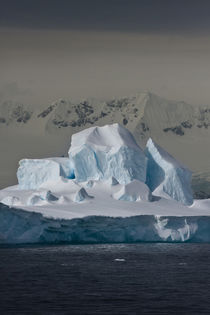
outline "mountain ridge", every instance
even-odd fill
[[[133,133],[138,144],[144,148],[146,142],[150,137],[179,160],[190,168],[196,174],[201,174],[202,178],[209,178],[203,174],[210,172],[210,150],[209,146],[210,128],[210,106],[203,105],[197,106],[188,104],[182,101],[171,101],[156,95],[150,92],[143,92],[131,96],[108,99],[87,98],[76,102],[69,99],[61,99],[50,104],[51,105],[34,108],[32,106],[14,102],[3,102],[0,106],[0,137],[1,141],[8,141],[15,144],[16,148],[17,154],[12,151],[6,144],[3,145],[8,153],[14,155],[12,163],[13,172],[17,164],[18,159],[31,156],[33,150],[33,155],[41,157],[52,154],[57,146],[57,154],[61,155],[66,151],[66,147],[70,144],[70,139],[71,135],[84,129],[96,125],[101,126],[114,123],[119,123],[125,127]],[[40,153],[35,142],[42,142]],[[5,154],[4,161],[4,170],[6,166],[7,159]],[[22,137],[27,144],[27,149],[21,139]],[[34,140],[29,140],[30,135]]]

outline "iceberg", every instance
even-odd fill
[[[50,181],[56,181],[61,176],[65,178],[74,178],[74,172],[72,168],[71,161],[67,158],[48,158],[46,159],[24,159],[19,162],[19,167],[17,171],[17,176],[18,182],[20,189],[26,189],[24,190],[33,189],[37,189],[44,183]]]
[[[18,185],[0,190],[0,244],[29,243],[59,243],[66,242],[70,243],[163,242],[210,242],[210,199],[193,201],[190,185],[191,172],[150,139],[144,152],[136,143],[132,135],[124,128],[117,124],[101,127],[93,127],[73,135],[68,158],[25,159],[21,161],[17,173]]]
[[[191,187],[191,176],[192,174],[189,170],[176,160],[168,153],[162,148],[158,145],[150,138],[147,143],[145,153],[148,159],[147,170],[147,176],[146,183],[153,193],[157,195],[167,195],[173,199],[178,201],[186,205],[190,205],[193,203],[193,199]]]
[[[126,184],[130,182],[134,179],[145,182],[146,178],[146,170],[147,160],[141,148],[137,144],[131,133],[125,128],[116,123],[112,125],[108,125],[101,127],[92,127],[82,131],[73,135],[71,145],[69,152],[69,157],[74,169],[75,178],[78,182],[82,182],[92,180],[104,180],[113,177],[121,184]]]

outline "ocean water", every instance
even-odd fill
[[[77,314],[81,315],[86,314],[162,314],[210,314],[210,244],[167,244],[161,243],[147,244],[136,244],[76,245],[54,246],[0,247],[0,314]]]

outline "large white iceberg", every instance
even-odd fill
[[[146,241],[182,242],[187,241],[210,242],[210,200],[202,200],[193,201],[190,187],[191,173],[171,156],[150,139],[147,144],[145,153],[139,148],[131,134],[124,128],[115,123],[114,125],[90,128],[73,136],[68,158],[26,159],[21,161],[17,174],[19,185],[6,188],[0,191],[0,243],[68,242],[73,243],[131,242]]]
[[[71,163],[69,158],[48,158],[46,159],[24,159],[19,162],[19,167],[17,171],[17,177],[20,189],[37,189],[44,183],[50,181],[56,181],[61,176],[66,178],[70,178],[74,177]]]
[[[102,127],[92,127],[82,131],[73,135],[69,154],[70,159],[73,165],[75,177],[77,181],[81,182],[91,180],[96,180],[107,179],[113,177],[121,184],[126,184],[135,179],[145,182],[146,178],[146,168],[147,160],[141,148],[137,144],[131,133],[126,129],[118,124],[111,125],[107,125]]]
[[[150,139],[149,138],[146,148],[145,153],[148,159],[147,170],[147,178],[146,182],[149,187],[154,194],[160,194],[165,193],[173,199],[178,201],[186,205],[190,205],[193,203],[193,199],[191,187],[191,172],[163,149]]]

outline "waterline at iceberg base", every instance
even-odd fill
[[[163,242],[210,242],[210,199],[202,200],[193,200],[191,188],[191,172],[162,148],[151,140],[150,138],[144,151],[139,147],[131,133],[125,128],[117,124],[100,127],[93,127],[73,135],[68,158],[27,159],[21,160],[17,173],[18,185],[0,190],[0,244],[38,243],[100,243]]]
[[[82,218],[78,218],[69,220],[63,219],[52,219],[44,217],[42,214],[9,207],[0,203],[0,244],[7,244],[42,243],[56,244],[61,243],[79,244],[98,243],[121,243],[144,242],[210,242],[210,216],[170,216],[142,215],[122,218],[122,217],[89,216]]]

